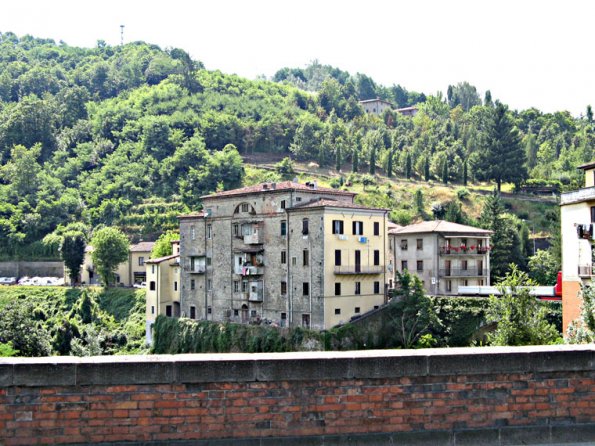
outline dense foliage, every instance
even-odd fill
[[[11,286],[13,287],[0,287],[0,355],[11,355],[26,356],[110,354],[143,352],[145,347],[145,305],[144,290],[120,289],[101,290],[97,288],[79,289],[72,288]]]
[[[433,203],[437,212],[456,222],[475,223],[466,217],[472,200],[459,199],[453,203],[423,201],[418,213],[410,200],[400,200],[397,192],[379,187],[378,176],[407,179],[433,186],[435,181],[449,185],[485,181],[522,183],[526,178],[557,182],[563,188],[576,186],[580,178],[575,166],[592,158],[594,140],[592,118],[574,118],[565,112],[544,114],[534,109],[513,112],[487,95],[482,101],[474,87],[465,82],[449,87],[447,98],[408,91],[399,85],[384,88],[362,73],[353,74],[315,62],[304,69],[282,68],[271,80],[250,80],[206,69],[181,49],[166,49],[138,41],[113,48],[100,41],[96,48],[77,48],[44,39],[0,33],[0,255],[9,258],[58,258],[57,246],[40,242],[60,226],[79,221],[91,229],[99,225],[118,226],[132,238],[154,239],[165,230],[176,229],[176,215],[201,207],[201,195],[261,180],[293,177],[294,168],[289,160],[268,173],[248,174],[242,159],[260,152],[285,157],[342,172],[367,173],[359,179],[369,194],[359,199],[365,204],[391,207],[391,218],[401,223],[432,216],[427,209]],[[401,107],[415,105],[419,111],[413,118],[388,109],[381,117],[364,113],[357,101],[379,97]],[[351,183],[346,177],[334,177],[338,188]]]

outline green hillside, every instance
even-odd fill
[[[44,236],[72,222],[82,222],[89,231],[101,224],[119,226],[133,238],[149,239],[176,225],[176,214],[199,209],[201,194],[295,174],[275,167],[276,161],[290,155],[302,177],[314,176],[326,184],[364,192],[359,199],[362,203],[391,208],[391,218],[400,223],[439,216],[475,224],[482,209],[479,194],[501,181],[506,192],[530,179],[541,179],[560,188],[575,188],[581,180],[575,166],[592,158],[594,140],[592,114],[580,119],[563,112],[545,115],[538,110],[510,111],[487,95],[482,100],[473,86],[463,83],[449,87],[448,97],[428,96],[398,86],[381,86],[363,74],[354,75],[316,63],[305,69],[282,68],[271,80],[250,80],[206,69],[181,49],[163,49],[140,41],[116,47],[101,44],[94,48],[78,48],[44,39],[0,33],[0,258],[56,258],[56,245],[41,243]],[[547,235],[553,226],[547,210],[552,204],[505,198],[509,209],[518,213],[517,226],[530,225],[537,231]],[[379,97],[392,101],[397,106],[416,105],[420,112],[413,118],[388,110],[381,116],[365,115],[357,100]]]

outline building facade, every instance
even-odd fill
[[[393,106],[390,102],[377,98],[375,99],[372,99],[359,101],[359,103],[362,107],[366,113],[370,113],[376,115],[382,115],[386,109],[392,110]]]
[[[593,275],[593,242],[595,235],[595,163],[591,163],[578,167],[585,171],[585,187],[576,191],[562,193],[560,202],[561,210],[562,266],[562,297],[563,319],[563,333],[567,330],[569,324],[580,316],[582,301],[580,294],[582,285],[591,283]]]
[[[246,323],[261,322],[285,326],[300,326],[323,329],[345,322],[385,303],[387,236],[387,210],[371,209],[354,203],[354,193],[318,187],[315,183],[288,182],[266,183],[202,197],[204,212],[180,217],[181,315],[201,319]]]
[[[140,242],[130,246],[128,260],[120,264],[115,272],[116,280],[116,284],[123,286],[132,286],[146,281],[146,262],[149,258],[155,242]],[[83,263],[80,273],[80,283],[87,285],[99,285],[101,280],[93,264],[92,255],[93,247],[88,245],[85,250],[85,255]],[[67,267],[65,270],[65,279],[66,283],[70,283]]]
[[[459,286],[486,286],[490,284],[490,271],[489,256],[491,231],[439,220],[424,222],[390,230],[389,236],[395,269],[400,272],[407,271],[417,275],[422,281],[425,289],[429,294],[438,295],[457,295]]]

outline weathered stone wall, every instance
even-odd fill
[[[12,261],[8,262],[0,262],[0,277],[17,277],[30,276],[53,277],[64,277],[64,269],[63,262],[57,261],[41,261],[37,262],[19,261]]]
[[[595,443],[595,345],[515,348],[486,348],[281,354],[190,355],[81,358],[0,359],[0,445],[107,443],[146,444],[241,445],[305,444],[316,445],[352,444],[487,445],[516,444]]]

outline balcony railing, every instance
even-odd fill
[[[254,233],[248,235],[244,235],[243,239],[245,244],[262,244],[263,242],[263,231],[259,230]]]
[[[445,277],[482,277],[488,275],[488,270],[486,269],[470,268],[466,269],[456,268],[452,268],[448,269],[439,269],[440,276]]]
[[[449,246],[440,247],[440,254],[443,255],[482,255],[486,254],[490,249],[486,247],[475,247],[473,250],[469,247],[465,248]]]
[[[204,265],[194,265],[194,268],[190,267],[187,267],[186,271],[190,273],[191,274],[204,274],[206,271],[206,266]]]
[[[595,187],[587,187],[589,188],[584,188],[570,192],[562,193],[560,203],[561,205],[567,204],[585,201],[595,200]]]
[[[234,271],[235,273],[243,276],[247,276],[260,275],[264,274],[264,267],[262,266],[236,266]]]
[[[578,268],[578,273],[579,277],[591,277],[593,274],[593,269],[592,265],[579,265]]]
[[[339,275],[360,274],[381,274],[384,270],[384,265],[334,265],[334,273]]]

